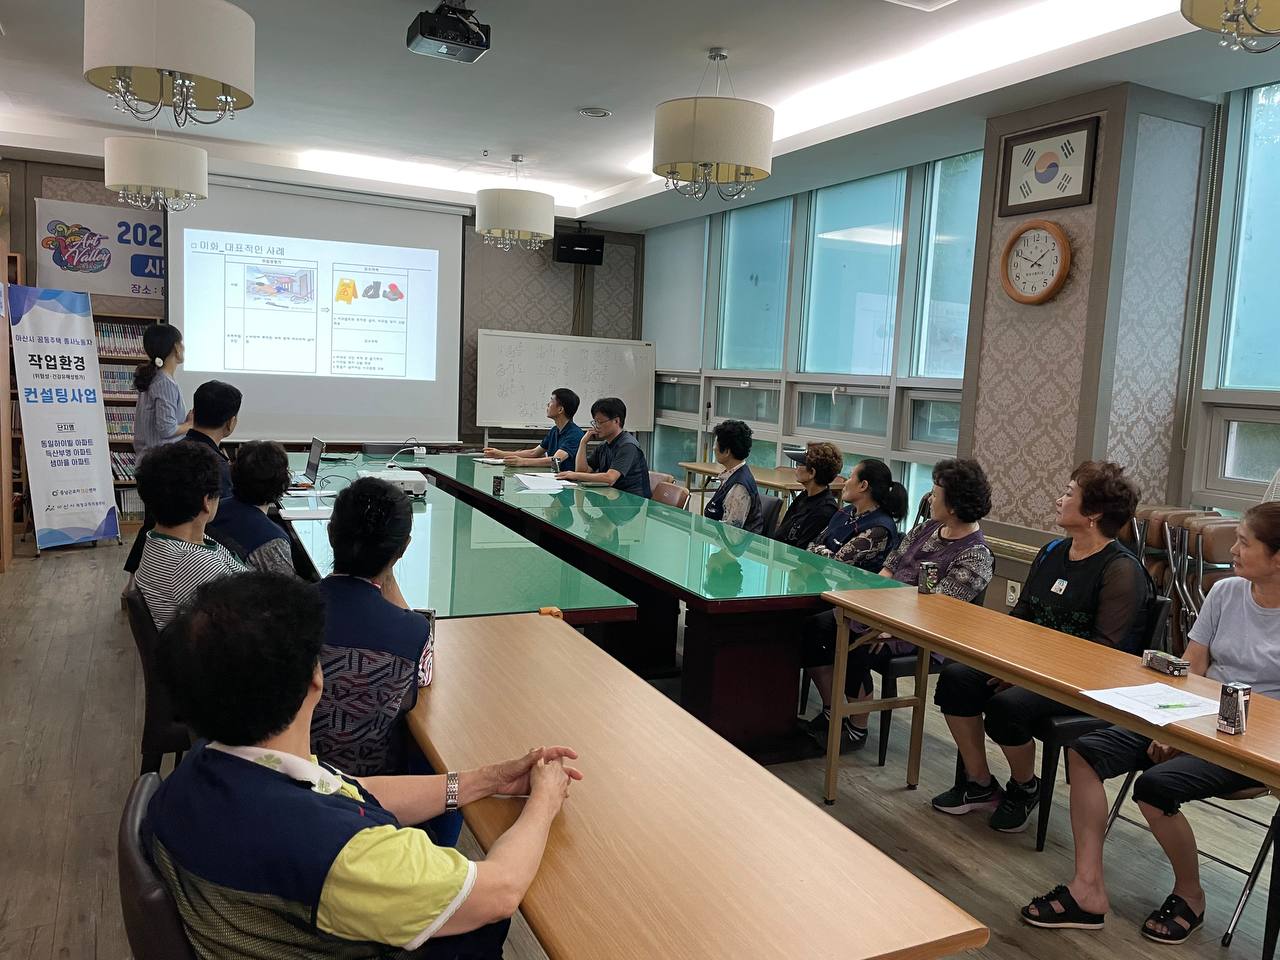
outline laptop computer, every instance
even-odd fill
[[[325,443],[320,439],[313,437],[311,443],[306,466],[304,472],[291,474],[290,479],[290,486],[287,493],[310,492],[314,491]]]

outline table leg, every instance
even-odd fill
[[[1271,868],[1270,885],[1268,891],[1262,956],[1264,960],[1272,960],[1275,954],[1278,934],[1280,934],[1280,830],[1274,828],[1280,825],[1280,809],[1277,810],[1273,818],[1273,835],[1271,857]]]
[[[837,624],[831,693],[832,707],[827,741],[824,792],[825,805],[833,805],[836,798],[836,785],[840,755],[840,745],[843,723],[842,711],[837,708],[837,703],[843,706],[849,648],[849,621],[845,611],[837,607],[836,614]]]
[[[918,785],[921,762],[922,741],[926,706],[930,659],[930,652],[923,647],[918,647],[914,695],[917,702],[912,711],[907,780],[908,789],[915,790]]]

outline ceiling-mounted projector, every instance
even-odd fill
[[[417,15],[409,26],[406,39],[407,48],[413,53],[464,63],[474,62],[490,49],[491,26],[478,22],[473,11],[460,5],[461,0],[442,0]]]

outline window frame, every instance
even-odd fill
[[[918,401],[934,401],[961,404],[960,390],[930,389],[919,387],[906,387],[902,391],[901,415],[899,419],[897,438],[897,449],[904,452],[923,453],[943,458],[956,455],[956,444],[917,440],[912,438],[913,414],[913,404]]]

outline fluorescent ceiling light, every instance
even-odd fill
[[[488,171],[461,170],[435,164],[324,150],[307,150],[297,154],[297,166],[302,169],[354,178],[469,193],[474,193],[482,189],[507,188],[515,186],[509,171],[498,170]],[[558,204],[574,207],[585,200],[589,191],[575,185],[521,176],[519,188],[552,194]]]

